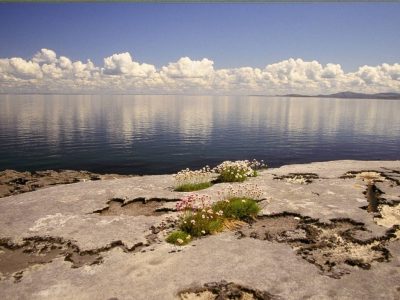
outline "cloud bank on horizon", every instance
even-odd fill
[[[28,60],[19,57],[7,58],[0,58],[0,93],[121,93],[132,94],[137,93],[144,94],[148,93],[201,94],[255,94],[272,95],[293,93],[306,94],[326,94],[344,91],[371,93],[388,92],[400,92],[400,64],[384,64],[376,66],[362,66],[355,72],[345,73],[340,65],[330,63],[323,65],[316,61],[307,61],[292,58],[268,65],[263,68],[246,67],[225,69],[215,69],[213,61],[209,59],[193,60],[188,57],[183,57],[158,69],[154,65],[136,62],[128,52],[116,54],[104,58],[103,66],[96,66],[90,60],[86,62],[74,61],[64,56],[58,56],[53,50],[42,49]]]

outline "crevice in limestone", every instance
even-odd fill
[[[247,300],[277,300],[282,298],[265,291],[263,291],[249,287],[222,280],[223,281],[218,282],[214,282],[206,283],[202,286],[189,288],[178,293],[179,298],[183,300],[195,299],[202,300],[220,300],[224,299]]]
[[[400,201],[396,200],[389,200],[384,197],[385,192],[380,189],[376,186],[374,182],[369,182],[366,189],[363,193],[368,201],[368,205],[359,208],[366,210],[373,215],[373,219],[378,225],[390,228],[396,225],[400,225]]]
[[[358,177],[363,178],[365,174],[366,179],[369,179],[368,177],[372,177],[370,179],[371,179],[375,182],[379,182],[388,181],[396,185],[400,185],[400,177],[398,171],[394,170],[390,170],[383,172],[384,171],[370,170],[362,170],[358,171],[349,171],[338,178],[343,179],[350,179]]]
[[[313,173],[289,173],[288,175],[284,175],[278,176],[279,175],[274,175],[273,179],[276,180],[284,180],[287,182],[291,183],[308,184],[312,183],[314,180],[319,179],[319,176],[317,174]]]
[[[87,265],[101,264],[103,260],[101,253],[112,249],[118,247],[125,252],[138,252],[155,242],[151,234],[146,237],[147,243],[140,242],[130,247],[126,246],[121,240],[114,241],[104,247],[91,250],[81,251],[77,245],[70,241],[55,237],[43,237],[39,236],[24,238],[22,243],[15,243],[8,239],[0,239],[0,280],[9,277],[14,277],[15,282],[19,282],[22,279],[24,270],[36,265],[51,263],[55,258],[64,257],[65,261],[71,262],[71,268],[78,268]]]
[[[323,274],[334,278],[338,278],[351,272],[351,267],[356,266],[363,269],[371,269],[371,263],[375,261],[380,262],[390,261],[390,253],[385,247],[387,243],[396,238],[396,233],[398,229],[394,228],[388,230],[384,236],[361,239],[359,233],[368,232],[363,223],[360,223],[350,219],[331,219],[329,223],[324,223],[314,219],[296,214],[284,212],[280,214],[265,216],[259,218],[254,222],[243,227],[236,232],[239,239],[245,237],[268,241],[288,244],[305,260],[317,266]]]
[[[126,201],[120,198],[113,198],[107,202],[107,206],[101,209],[92,212],[104,216],[124,215],[133,216],[158,216],[170,212],[176,211],[175,208],[163,207],[168,202],[175,202],[180,200],[178,199],[156,198],[146,199],[142,197]]]

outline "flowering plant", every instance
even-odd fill
[[[267,164],[264,163],[264,160],[256,161],[258,160],[254,159],[253,160],[249,162],[249,166],[255,171],[263,169],[267,169]]]
[[[191,241],[192,237],[198,237],[204,235],[212,234],[220,231],[225,228],[230,230],[243,224],[243,221],[247,221],[255,218],[261,209],[255,199],[261,199],[263,193],[257,185],[245,184],[235,186],[231,185],[224,191],[218,193],[219,201],[212,203],[211,197],[207,195],[191,194],[182,198],[175,206],[180,213],[178,228],[179,230],[172,232],[167,238],[167,242],[178,245],[184,245]]]
[[[224,217],[232,219],[246,220],[247,219],[254,219],[258,213],[261,209],[258,204],[256,200],[262,199],[263,193],[258,185],[248,184],[242,184],[236,186],[230,185],[223,192],[218,192],[218,196],[220,200],[213,205],[213,209],[216,211],[222,211]]]
[[[244,198],[256,200],[259,200],[263,198],[263,193],[258,184],[244,184],[234,185],[230,184],[226,189],[222,191],[218,191],[218,198],[220,201],[233,198]]]
[[[179,211],[193,211],[202,210],[207,208],[210,207],[211,199],[211,197],[207,195],[191,194],[190,195],[183,197],[176,205],[176,209]]]
[[[225,161],[213,169],[213,171],[219,174],[219,179],[224,182],[242,182],[248,177],[257,176],[256,169],[267,166],[263,162],[259,162],[255,160],[251,161],[247,160],[239,160],[237,161]]]
[[[206,195],[191,194],[183,198],[178,202],[176,206],[177,210],[181,212],[180,223],[179,227],[181,231],[185,232],[189,234],[194,237],[213,233],[221,230],[222,228],[223,222],[219,213],[215,212],[211,207],[211,198]]]
[[[199,170],[190,170],[189,168],[182,170],[173,176],[175,180],[175,191],[192,191],[202,189],[211,186],[211,181],[215,178],[215,173],[207,166]]]

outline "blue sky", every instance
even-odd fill
[[[104,58],[115,53],[130,52],[136,61],[149,63],[159,67],[185,56],[195,59],[207,58],[213,60],[215,68],[230,68],[247,66],[260,67],[290,58],[301,58],[307,61],[316,60],[323,64],[330,63],[340,64],[345,72],[355,71],[359,66],[368,65],[373,66],[384,63],[394,64],[400,62],[400,4],[395,3],[351,4],[330,3],[296,4],[131,4],[127,3],[105,4],[72,4],[0,4],[0,57],[15,57],[29,58],[41,48],[51,49],[73,60],[85,61],[90,58],[96,65],[101,65]]]

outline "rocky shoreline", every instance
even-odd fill
[[[237,228],[195,240],[186,246],[177,246],[166,243],[165,238],[175,227],[178,214],[175,209],[177,201],[188,193],[173,191],[174,179],[172,175],[141,176],[99,180],[97,176],[85,172],[65,177],[67,182],[80,181],[73,184],[62,184],[37,190],[3,197],[0,202],[0,299],[7,299],[277,299],[400,299],[400,161],[332,161],[328,162],[286,166],[261,171],[257,177],[250,178],[245,182],[258,185],[265,195],[259,202],[262,209],[256,220],[246,223]],[[197,192],[214,198],[230,184],[219,183]],[[61,174],[53,174],[47,182],[58,184],[64,180]],[[367,176],[376,176],[373,189],[363,179]],[[377,211],[368,210],[372,193]],[[13,184],[25,185],[16,173]],[[24,183],[32,186],[35,179],[35,173],[31,180]],[[22,188],[10,192],[19,193]]]
[[[84,181],[101,180],[131,177],[126,175],[110,174],[99,174],[86,171],[62,170],[51,170],[28,172],[20,172],[13,170],[5,170],[0,172],[0,198],[12,195],[33,191],[42,188],[62,184],[69,184]]]

